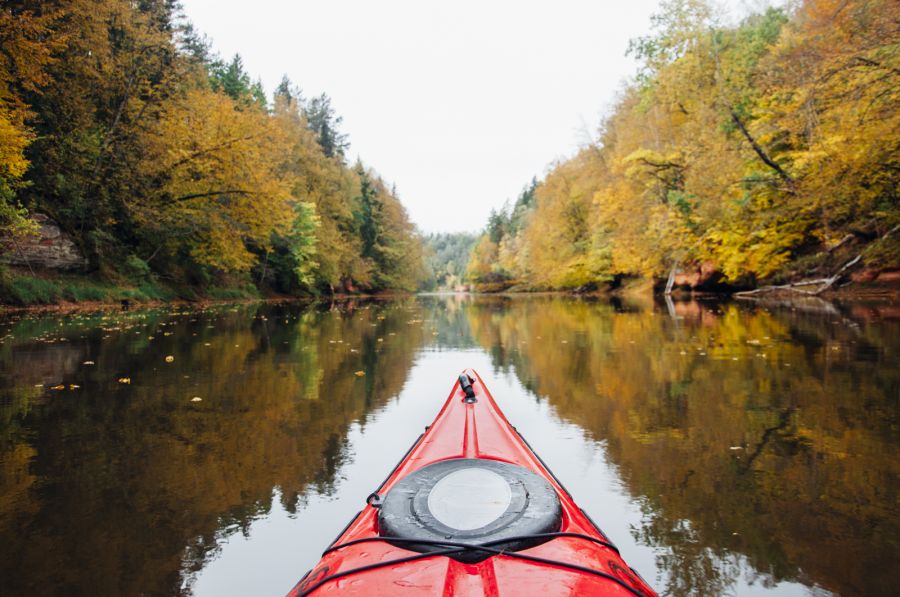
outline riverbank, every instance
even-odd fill
[[[19,272],[11,273],[8,268],[0,278],[0,312],[56,312],[60,313],[118,308],[153,307],[182,305],[197,308],[222,304],[304,302],[319,300],[384,299],[410,295],[401,291],[387,291],[376,293],[338,293],[326,295],[302,294],[292,295],[261,291],[251,284],[241,286],[189,287],[172,287],[156,282],[137,284],[126,281],[105,280],[90,276],[70,274],[53,274],[33,275]]]
[[[217,286],[197,287],[168,285],[153,279],[135,280],[107,278],[94,275],[66,274],[43,271],[31,271],[25,272],[15,268],[6,268],[0,275],[0,308],[5,310],[34,308],[45,309],[80,307],[92,307],[146,305],[181,303],[228,302],[277,298],[263,296],[255,286],[248,284],[229,286]]]
[[[167,305],[188,305],[196,307],[227,303],[307,301],[323,298],[310,294],[290,295],[261,291],[250,283],[238,286],[172,287],[153,280],[137,283],[126,280],[113,280],[77,274],[25,273],[8,269],[0,277],[0,311],[45,311],[64,312],[112,308],[151,307]],[[586,297],[637,296],[648,297],[662,294],[665,286],[658,280],[634,277],[621,279],[611,283],[571,289],[550,290],[529,288],[521,285],[507,287],[475,288],[467,294],[480,294],[500,296],[529,295],[582,296]],[[856,300],[879,299],[900,300],[900,276],[893,275],[862,281],[849,280],[816,296],[826,300]],[[712,290],[675,287],[671,295],[677,300],[706,297],[741,296],[733,290]],[[377,294],[361,293],[328,295],[328,299],[387,297],[405,293],[382,292]],[[768,299],[800,298],[806,295],[788,290],[777,290],[765,294]]]

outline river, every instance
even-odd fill
[[[637,570],[663,595],[892,595],[900,583],[898,489],[900,478],[900,308],[891,303],[833,305],[819,301],[791,305],[574,299],[558,297],[424,296],[410,298],[311,304],[264,304],[41,315],[27,312],[0,318],[0,575],[3,595],[283,595],[303,575],[437,412],[462,368],[477,369],[505,413]]]

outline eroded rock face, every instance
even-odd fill
[[[40,225],[39,234],[14,241],[7,239],[0,240],[2,247],[1,260],[9,264],[13,265],[65,270],[79,269],[87,266],[88,262],[68,235],[62,231],[56,222],[44,214],[32,214],[31,218]]]
[[[883,269],[875,267],[866,267],[850,275],[852,282],[861,283],[873,283],[896,284],[900,284],[900,270],[894,269]]]
[[[674,281],[676,287],[695,289],[700,289],[711,288],[721,280],[722,275],[718,268],[716,263],[711,261],[703,261],[702,263],[686,266],[676,274]]]

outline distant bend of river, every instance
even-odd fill
[[[472,366],[480,373],[505,413],[636,569],[663,595],[895,595],[900,582],[900,515],[898,511],[900,392],[900,308],[891,303],[833,305],[818,301],[785,306],[735,303],[576,300],[558,297],[425,296],[312,305],[242,305],[193,310],[187,307],[61,315],[18,314],[0,319],[0,573],[3,595],[284,595],[305,572],[436,414],[461,369]]]

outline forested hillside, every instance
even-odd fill
[[[431,291],[438,290],[453,290],[462,283],[471,250],[476,240],[476,235],[468,233],[438,233],[425,236],[425,263],[427,275],[423,284],[423,289]]]
[[[29,214],[47,214],[72,238],[88,262],[87,270],[94,278],[151,289],[160,285],[190,294],[218,287],[241,287],[286,293],[415,289],[424,275],[420,240],[396,194],[369,166],[346,163],[348,141],[327,95],[307,99],[286,77],[269,98],[243,67],[240,57],[222,61],[180,14],[177,3],[170,0],[59,0],[51,1],[13,0],[0,7],[0,226],[7,248],[36,229]],[[4,271],[4,295],[25,294],[42,280]]]
[[[650,35],[633,41],[629,51],[640,60],[640,71],[602,124],[598,142],[555,165],[535,189],[523,194],[512,208],[494,216],[475,247],[466,275],[480,287],[575,288],[607,281],[621,275],[664,278],[670,270],[700,268],[721,282],[752,287],[762,281],[833,272],[855,254],[870,268],[896,268],[900,263],[897,227],[900,222],[897,193],[900,158],[900,4],[889,0],[803,0],[789,10],[771,8],[734,26],[723,25],[710,4],[702,0],[671,0],[662,4]]]

